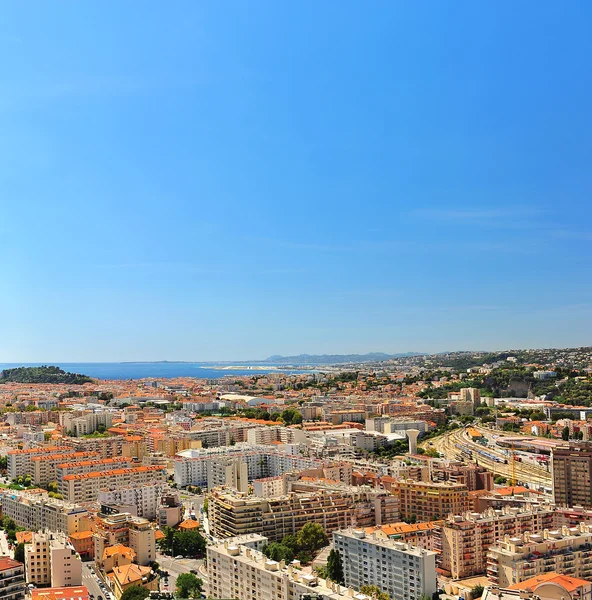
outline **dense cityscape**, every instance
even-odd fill
[[[136,600],[167,597],[254,600],[269,598],[387,600],[464,599],[591,598],[592,585],[592,348],[412,355],[362,362],[346,357],[346,361],[288,371],[281,367],[239,376],[221,371],[219,378],[100,380],[50,366],[7,368],[0,375],[2,482],[0,486],[2,600],[33,599]]]

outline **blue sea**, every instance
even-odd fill
[[[45,363],[0,363],[0,369],[30,366],[52,365],[57,366],[68,372],[83,374],[93,378],[114,380],[133,379],[190,377],[211,379],[229,376],[265,374],[271,372],[300,373],[304,371],[294,371],[287,369],[248,369],[248,364],[243,368],[229,370],[225,369],[212,369],[213,363],[151,363],[147,362],[137,363],[75,363],[47,362]]]

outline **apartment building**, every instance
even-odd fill
[[[117,457],[102,459],[98,453],[94,452],[92,455],[93,460],[82,460],[73,462],[66,460],[54,466],[55,475],[53,480],[57,482],[59,493],[65,497],[67,485],[64,478],[70,475],[84,474],[94,472],[101,472],[124,468],[130,468],[134,466],[134,460],[129,457]]]
[[[83,450],[87,451],[98,452],[102,458],[110,458],[119,456],[123,456],[137,458],[141,460],[146,453],[146,443],[138,436],[122,436],[124,435],[104,438],[75,438],[68,441],[70,445],[77,450]]]
[[[120,545],[131,548],[135,555],[137,564],[147,565],[156,559],[156,548],[155,531],[150,522],[146,519],[135,517],[127,513],[119,513],[107,515],[99,513],[95,520],[96,531],[93,535],[95,560],[98,562],[102,561],[107,548]]]
[[[51,455],[65,455],[72,452],[72,449],[65,446],[49,446],[47,447],[33,448],[18,450],[10,450],[7,454],[7,469],[9,478],[12,479],[22,476],[32,475],[33,471],[31,460],[34,456]],[[81,450],[87,451],[85,448]]]
[[[25,596],[25,568],[23,564],[7,556],[0,556],[0,600],[24,600]]]
[[[320,578],[313,574],[304,574],[298,567],[298,563],[286,566],[284,562],[272,561],[256,549],[237,543],[227,541],[208,546],[207,561],[208,581],[207,592],[209,597],[220,598],[232,598],[236,600],[301,600],[315,598],[326,600],[371,600],[368,596]]]
[[[220,539],[253,533],[266,536],[271,541],[280,541],[286,534],[294,534],[305,524],[310,522],[320,523],[327,533],[353,526],[373,526],[398,520],[398,499],[383,490],[372,490],[350,486],[335,486],[331,488],[311,490],[300,493],[293,491],[284,496],[272,498],[261,498],[227,490],[217,489],[210,494],[208,514],[211,534]]]
[[[100,491],[106,488],[121,488],[133,485],[143,485],[158,482],[164,483],[166,479],[166,468],[159,466],[141,466],[137,467],[85,473],[74,475],[67,475],[63,477],[64,485],[64,498],[71,501],[83,502],[96,500]]]
[[[111,427],[113,422],[113,413],[105,411],[75,411],[71,412],[64,412],[60,413],[60,424],[75,437],[80,437],[84,435],[90,434],[96,431],[99,425],[103,425],[107,429]]]
[[[431,521],[441,519],[453,514],[463,514],[469,510],[470,504],[467,487],[461,484],[445,482],[431,482],[407,480],[398,482],[392,486],[392,491],[399,497],[401,517],[404,521],[418,522]]]
[[[531,534],[527,533],[513,538],[507,536],[490,548],[487,554],[487,574],[491,582],[503,587],[508,587],[541,574],[552,572],[588,580],[592,577],[592,525],[581,523],[579,527],[572,528],[564,527],[558,530],[545,530],[541,533]]]
[[[307,438],[306,433],[299,429],[295,429],[279,426],[265,426],[249,429],[247,432],[247,442],[251,444],[271,444],[279,442],[285,444],[289,444],[304,443]]]
[[[515,538],[527,532],[538,532],[555,527],[555,511],[549,507],[533,507],[527,506],[522,508],[506,507],[500,510],[489,509],[483,513],[469,513],[449,517],[442,525],[440,532],[441,542],[440,567],[456,580],[485,573],[487,566],[487,552],[497,541],[506,537]]]
[[[136,484],[120,488],[112,489],[104,489],[99,491],[98,500],[99,504],[108,506],[118,512],[127,513],[150,520],[153,520],[157,518],[161,497],[168,488],[165,482],[155,482],[144,484]]]
[[[59,533],[33,532],[31,543],[25,546],[25,567],[27,581],[37,586],[46,586],[61,587],[81,585],[82,579],[82,563],[76,552],[64,534]]]
[[[158,508],[158,523],[160,528],[169,527],[173,527],[182,521],[184,512],[184,507],[180,499],[180,495],[177,491],[169,490],[160,497],[160,504]]]
[[[567,448],[555,448],[552,453],[551,465],[553,476],[553,490],[554,502],[560,506],[581,506],[585,508],[592,508],[592,443],[572,444]]]
[[[88,530],[90,525],[88,511],[81,506],[61,500],[50,498],[46,495],[32,494],[23,491],[7,490],[0,490],[0,508],[2,516],[11,517],[17,525],[31,531],[47,529],[53,531],[69,534]]]
[[[457,461],[434,461],[432,468],[432,477],[434,481],[448,481],[454,483],[458,483],[466,486],[469,491],[480,490],[494,490],[493,473],[484,467],[474,464],[464,464]]]
[[[440,552],[441,544],[441,535],[440,531],[442,522],[440,521],[410,524],[404,522],[388,524],[375,527],[369,527],[365,529],[367,535],[372,535],[379,539],[389,539],[402,542],[420,548]]]
[[[32,470],[30,474],[34,482],[40,485],[44,485],[57,480],[57,467],[61,462],[73,464],[95,458],[99,456],[97,452],[71,452],[66,454],[61,453],[55,454],[42,454],[37,456],[33,456],[30,461]]]
[[[349,529],[333,533],[334,548],[338,551],[341,557],[346,585],[356,589],[364,585],[375,585],[390,596],[391,600],[419,600],[421,596],[431,597],[437,588],[436,575],[436,553],[409,545],[403,542],[389,539],[380,538],[374,535],[368,536],[363,529]]]
[[[206,488],[208,484],[208,474],[212,469],[209,465],[222,459],[224,464],[229,457],[238,459],[247,465],[248,481],[281,475],[288,471],[300,470],[325,466],[324,462],[318,459],[305,457],[297,453],[280,452],[271,446],[261,445],[256,446],[242,443],[224,448],[210,448],[203,450],[191,449],[179,452],[174,462],[175,480],[178,486],[196,485]]]

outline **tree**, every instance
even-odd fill
[[[14,554],[14,558],[15,560],[24,564],[25,562],[25,545],[24,543],[20,543],[15,547]]]
[[[562,431],[562,440],[567,441],[569,440],[569,434],[570,436],[569,427],[565,426]]]
[[[306,553],[314,553],[329,543],[327,535],[321,525],[311,522],[304,525],[297,534],[297,539],[299,547]]]
[[[293,534],[288,534],[282,539],[281,544],[290,549],[296,555],[300,551],[300,547],[298,541],[297,536]]]
[[[376,600],[390,600],[390,596],[385,592],[384,592],[374,585],[364,585],[360,587],[360,591],[364,594],[376,598]]]
[[[484,591],[484,587],[482,585],[478,584],[473,587],[471,591],[472,597],[473,599],[481,597]]]
[[[121,600],[144,600],[148,597],[150,593],[147,589],[139,585],[135,585],[131,586],[124,591],[120,599]]]
[[[294,552],[288,547],[276,542],[271,543],[263,548],[263,552],[266,556],[272,560],[279,562],[283,560],[287,563],[291,562],[294,558]]]
[[[198,531],[192,530],[186,531],[176,531],[174,534],[174,552],[186,556],[194,557],[198,555],[203,555],[206,548],[206,540]]]
[[[177,577],[176,584],[176,588],[178,595],[182,598],[196,597],[201,593],[203,585],[203,581],[194,574],[192,573],[182,573]]]
[[[327,566],[327,577],[333,581],[342,585],[344,584],[344,577],[343,566],[340,554],[338,550],[332,549],[328,555]]]

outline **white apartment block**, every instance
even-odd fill
[[[70,501],[83,502],[96,500],[100,491],[106,488],[114,489],[126,487],[132,485],[143,485],[158,482],[164,483],[166,479],[166,469],[159,466],[142,466],[138,467],[118,469],[107,471],[94,472],[64,476],[64,498]]]
[[[324,467],[326,463],[317,459],[305,457],[297,453],[285,453],[265,445],[236,444],[236,445],[223,448],[201,449],[189,449],[177,453],[174,464],[175,480],[178,486],[197,485],[203,487],[208,487],[208,474],[211,470],[210,464],[220,459],[225,461],[229,457],[234,457],[247,464],[249,481],[269,477],[274,477],[290,471]],[[292,447],[286,448],[292,452]]]
[[[17,525],[32,531],[46,529],[67,534],[76,533],[89,529],[89,515],[87,510],[78,505],[44,496],[29,494],[22,491],[0,490],[0,506],[2,515],[12,518]]]
[[[373,535],[369,536],[362,530],[349,529],[333,533],[334,548],[341,554],[346,585],[358,589],[364,585],[375,585],[390,596],[392,600],[419,600],[422,595],[431,596],[437,590],[436,573],[436,553],[393,540],[377,538]]]
[[[112,508],[116,508],[118,512],[127,513],[150,520],[155,520],[158,514],[161,496],[167,488],[165,482],[156,482],[152,483],[132,485],[120,488],[99,490],[98,499],[99,504],[108,506]]]
[[[260,552],[233,540],[228,540],[224,542],[209,546],[207,550],[207,564],[208,578],[207,593],[210,598],[231,598],[235,600],[302,600],[306,597],[319,598],[326,600],[370,600],[368,596],[354,590],[322,579],[312,574],[304,574],[299,568],[297,562],[287,566],[282,562],[271,561]]]
[[[74,411],[70,412],[60,412],[60,423],[66,430],[71,432],[76,437],[80,437],[95,432],[100,424],[108,428],[112,426],[113,418],[113,413],[106,411]]]

